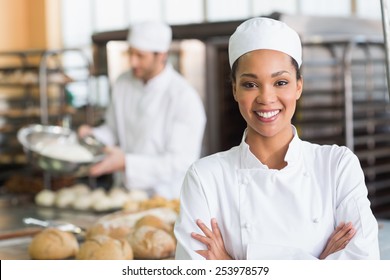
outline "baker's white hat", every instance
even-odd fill
[[[166,52],[169,50],[172,39],[172,31],[170,26],[161,22],[151,21],[149,22],[143,22],[135,24],[130,27],[128,35],[127,40],[130,46],[144,51],[161,52]]]
[[[302,61],[302,45],[299,36],[296,31],[283,22],[265,17],[257,17],[248,20],[239,25],[236,30],[229,39],[229,62],[231,67],[236,60],[241,56],[246,53],[254,50],[265,49],[280,51],[289,55],[297,62],[300,68]]]

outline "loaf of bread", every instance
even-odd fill
[[[48,260],[65,259],[73,257],[76,255],[79,249],[79,245],[77,240],[73,233],[65,232],[55,228],[46,228],[41,232],[34,236],[28,248],[29,255],[32,259],[43,260]]]
[[[163,259],[168,258],[173,256],[176,248],[176,244],[174,240],[170,234],[163,230],[154,227],[148,226],[142,226],[137,228],[133,234],[128,237],[129,242],[133,250],[134,258],[139,259]]]
[[[177,213],[179,213],[180,204],[178,199],[169,200],[163,197],[159,196],[155,196],[147,200],[141,201],[140,200],[139,206],[139,210],[145,210],[155,208],[168,208],[172,209]]]
[[[150,226],[170,232],[172,227],[168,224],[158,217],[153,215],[147,215],[143,217],[136,221],[134,228],[137,229],[141,227],[142,226]]]
[[[114,227],[114,226],[105,225],[98,223],[88,228],[86,234],[86,238],[90,238],[97,235],[106,235],[116,239],[126,239],[129,234],[133,232],[133,228],[128,227],[124,226],[118,226]]]
[[[134,227],[137,221],[147,215],[152,215],[160,219],[165,223],[169,224],[173,224],[176,220],[178,215],[173,209],[169,208],[165,208],[161,207],[162,208],[156,208],[150,209],[143,211],[137,212],[135,213],[131,211],[117,211],[113,213],[105,215],[98,220],[98,222],[106,226],[113,227],[117,227],[121,226],[128,227]]]
[[[86,240],[81,246],[76,257],[77,260],[129,260],[133,259],[133,253],[132,249],[127,240],[120,240],[112,238],[106,235],[94,235]]]

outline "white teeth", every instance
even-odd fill
[[[272,117],[278,114],[279,112],[279,110],[275,110],[277,111],[263,112],[256,112],[259,116],[267,119]]]

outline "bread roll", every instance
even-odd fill
[[[170,234],[163,230],[159,229],[149,226],[140,226],[133,234],[129,236],[129,242],[133,250],[134,258],[139,259],[162,259],[172,257],[176,248],[176,245],[174,240]]]
[[[129,260],[133,259],[133,252],[127,240],[120,240],[112,238],[106,235],[95,235],[86,240],[80,247],[78,254],[76,255],[76,259],[81,260]]]
[[[79,245],[76,238],[72,233],[61,231],[55,228],[46,228],[41,232],[34,236],[28,248],[29,255],[32,259],[45,260],[65,259],[73,257],[76,255],[79,249]]]

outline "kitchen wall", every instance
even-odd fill
[[[95,32],[125,28],[132,22],[151,18],[163,19],[172,24],[179,24],[239,19],[257,15],[269,14],[274,11],[290,14],[340,16],[352,16],[380,19],[380,1],[364,0],[276,0],[272,1],[264,0],[145,0],[88,0],[0,0],[0,51],[17,50],[40,48],[79,47],[89,45],[91,41],[91,35]],[[224,9],[219,9],[223,5]]]
[[[0,51],[8,51],[43,48],[58,48],[62,46],[60,7],[61,0],[0,0]]]
[[[125,29],[132,23],[143,20],[154,19],[164,20],[173,25],[209,22],[238,20],[254,16],[271,14],[276,11],[286,14],[316,16],[334,16],[345,17],[354,16],[363,18],[380,19],[381,15],[379,0],[278,0],[184,0],[110,0],[91,0],[87,1],[71,0],[62,0],[62,28],[64,44],[67,47],[79,47],[89,45],[91,41],[91,34],[98,32]]]

